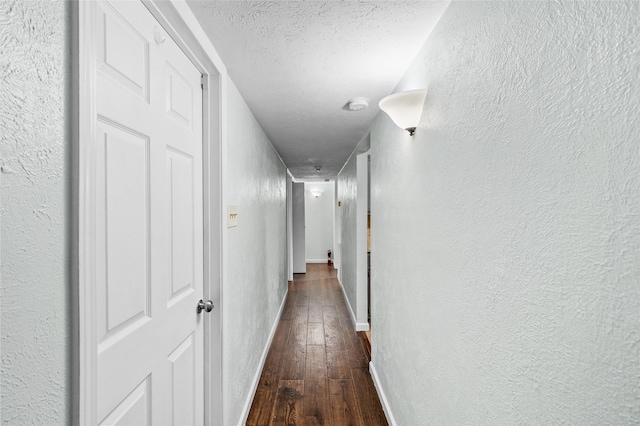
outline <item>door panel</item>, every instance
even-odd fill
[[[150,401],[151,398],[149,377],[146,377],[140,385],[135,388],[112,412],[100,425],[151,425],[149,413]]]
[[[149,43],[133,26],[116,14],[102,13],[98,20],[98,66],[100,71],[148,102],[149,86]]]
[[[170,224],[172,242],[171,247],[171,299],[181,294],[188,289],[193,289],[194,257],[194,213],[193,208],[194,204],[193,183],[193,159],[188,155],[169,149],[167,153],[167,175],[169,180],[168,185],[170,189],[169,209],[171,213]]]
[[[103,158],[98,179],[98,192],[105,195],[98,200],[100,211],[104,213],[97,225],[104,231],[99,237],[105,248],[97,262],[101,274],[97,277],[99,290],[98,309],[100,340],[102,342],[123,332],[149,314],[150,277],[149,202],[149,138],[123,127],[119,128],[99,120],[99,155]]]
[[[197,380],[196,376],[195,359],[194,336],[190,335],[184,342],[169,355],[168,359],[171,364],[172,414],[173,424],[182,424],[187,425],[194,424],[196,416],[195,409],[195,388]]]
[[[189,128],[192,126],[193,113],[192,109],[193,99],[193,95],[192,90],[186,79],[174,68],[169,64],[167,65],[166,102],[166,111],[177,120]]]
[[[202,95],[201,75],[171,38],[164,32],[164,41],[156,42],[154,36],[162,28],[141,2],[100,2],[95,13],[97,63],[96,136],[94,143],[96,179],[96,310],[98,331],[97,362],[97,422],[103,424],[160,424],[201,425],[204,417],[203,314],[196,314],[196,304],[203,296]]]

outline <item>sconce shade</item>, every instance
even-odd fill
[[[312,195],[316,198],[318,198],[321,194],[322,196],[323,191],[317,190],[312,190],[310,191]]]
[[[396,125],[413,135],[416,128],[420,120],[427,91],[426,89],[420,89],[392,94],[382,99],[379,103],[380,109],[390,116]]]

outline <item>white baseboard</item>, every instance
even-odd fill
[[[328,259],[326,258],[324,259],[306,259],[306,263],[312,263],[316,264],[321,263],[327,263]]]
[[[358,331],[365,331],[369,330],[369,323],[367,322],[358,322],[356,321],[356,317],[345,291],[344,287],[343,286],[339,279],[340,285],[341,290],[342,288],[342,293],[347,306],[351,315],[352,320],[355,325],[355,330]]]
[[[256,392],[265,362],[281,316],[284,308],[288,293],[288,289],[287,289],[281,303],[279,310],[273,325],[267,342],[263,351],[259,365],[251,385],[251,390],[245,403],[243,409],[238,426],[245,425],[247,421],[249,412]]]
[[[369,364],[369,370],[372,378],[382,406],[389,425],[393,426],[397,426],[396,422],[381,384],[376,370],[374,365],[372,361]]]
[[[341,287],[343,297],[349,310],[349,312],[351,315],[352,320],[355,325],[356,323],[356,317],[354,312],[352,308],[349,300],[346,294],[344,287],[340,281],[340,289]]]
[[[361,323],[356,322],[356,331],[368,331],[369,329],[369,323],[367,322],[359,322]]]
[[[338,277],[338,282],[340,283],[340,287],[342,291],[343,297],[345,301],[349,311],[351,315],[352,320],[355,325],[355,331],[367,331],[371,328],[368,322],[357,322],[355,313],[354,312],[347,296],[344,288]]]

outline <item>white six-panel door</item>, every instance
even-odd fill
[[[197,302],[203,297],[202,104],[201,75],[141,2],[100,2],[94,9],[96,103],[94,152],[95,184],[95,250],[96,398],[96,415],[98,424],[177,425],[203,424],[203,325],[205,312],[196,313]]]

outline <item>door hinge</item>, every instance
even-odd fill
[[[204,89],[205,79],[204,75],[201,75],[201,89]]]

